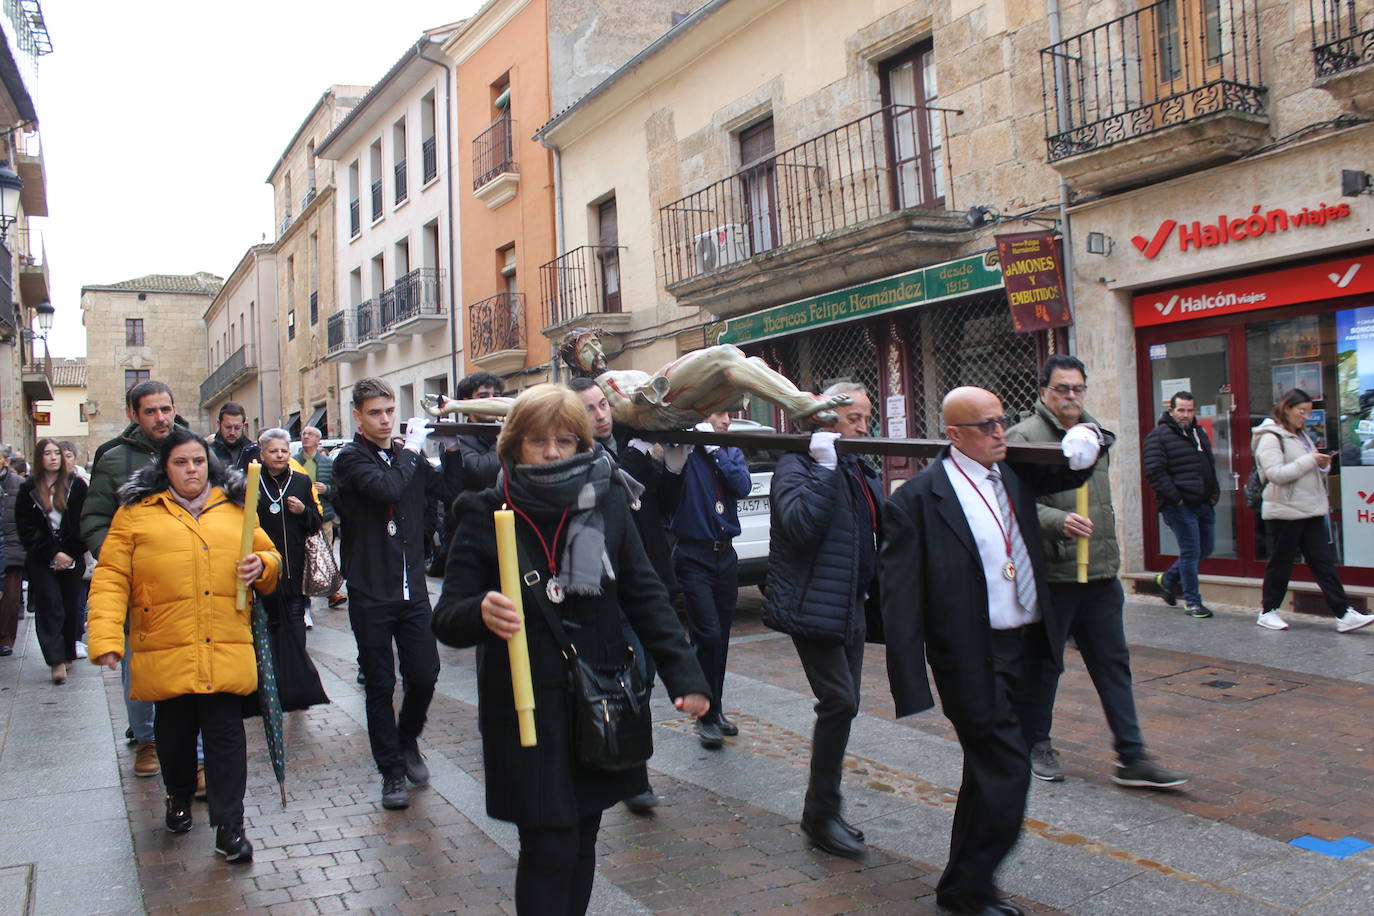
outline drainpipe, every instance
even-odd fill
[[[1063,246],[1063,267],[1065,275],[1065,295],[1075,320],[1068,328],[1069,352],[1076,353],[1076,306],[1073,283],[1073,255],[1072,234],[1069,218],[1070,192],[1066,180],[1060,175],[1059,180],[1059,213]],[[1062,41],[1062,26],[1059,0],[1047,0],[1047,10],[1049,26],[1049,40],[1052,47]],[[1063,92],[1061,76],[1062,64],[1056,56],[1054,65],[1057,129],[1061,132],[1065,129]]]
[[[565,251],[564,212],[561,165],[561,149],[549,143],[543,136],[536,137],[542,146],[553,152],[554,177],[556,250],[560,257]],[[550,361],[552,382],[556,383],[560,382],[561,372],[558,356],[558,343],[550,340]]]
[[[454,196],[455,186],[453,170],[449,168],[448,188],[449,198],[446,216],[450,253],[450,268],[448,282],[450,293],[450,336],[451,350],[450,354],[452,385],[448,393],[452,394],[460,380],[458,361],[458,325],[460,313],[456,291],[456,280],[459,262],[456,247],[457,239]],[[452,117],[454,101],[451,90],[452,75],[447,61],[426,56],[425,47],[428,39],[422,39],[415,44],[416,53],[419,58],[440,67],[444,74],[444,104],[447,166],[451,166],[454,154]]]

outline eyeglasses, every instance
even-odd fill
[[[949,425],[961,427],[971,427],[976,428],[984,435],[993,435],[998,428],[1004,429],[1016,423],[1016,417],[1008,416],[992,418],[973,423],[954,423]]]
[[[1087,389],[1087,384],[1074,385],[1061,384],[1047,387],[1050,390],[1062,395],[1067,395],[1071,394],[1079,396],[1083,395]]]
[[[523,441],[537,449],[546,449],[551,442],[560,450],[564,451],[575,449],[579,441],[576,437],[568,436],[550,437],[526,437]]]

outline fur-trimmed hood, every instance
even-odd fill
[[[123,506],[134,505],[144,498],[168,490],[170,486],[169,476],[154,462],[140,469],[118,489],[119,504]],[[219,486],[231,502],[243,507],[246,489],[246,478],[244,472],[237,470],[225,471],[213,461],[208,474],[208,486]]]

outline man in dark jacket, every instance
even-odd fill
[[[809,455],[785,454],[778,462],[772,478],[769,559],[763,619],[768,626],[790,635],[817,702],[809,781],[801,819],[802,828],[816,846],[833,854],[854,858],[864,853],[863,833],[842,818],[841,775],[852,720],[858,714],[866,627],[865,604],[878,596],[876,578],[883,491],[878,475],[852,454],[836,455],[835,439],[867,437],[872,407],[863,385],[841,382],[826,389],[822,396],[849,394],[851,402],[838,408],[839,420],[832,430],[813,432]]]
[[[1137,718],[1123,617],[1124,593],[1118,577],[1119,557],[1109,479],[1109,456],[1102,456],[1089,482],[1089,511],[1087,517],[1076,513],[1076,492],[1066,491],[1041,495],[1037,500],[1040,534],[1046,557],[1049,597],[1067,631],[1048,633],[1060,655],[1068,635],[1072,636],[1095,687],[1114,740],[1118,763],[1112,779],[1120,785],[1150,788],[1168,788],[1182,785],[1187,779],[1158,765],[1147,753]],[[1059,442],[1070,428],[1079,423],[1097,424],[1082,406],[1087,387],[1085,366],[1077,357],[1055,354],[1047,359],[1040,378],[1040,397],[1031,416],[1006,432],[1008,441]],[[1053,710],[1059,677],[1058,667],[1043,663],[1040,678],[1032,678],[1030,756],[1032,775],[1044,781],[1063,781],[1064,775],[1051,741]],[[1089,538],[1089,564],[1086,582],[1077,582],[1077,540],[1080,536]],[[1102,430],[1103,439],[1110,443],[1116,437]]]
[[[367,724],[372,753],[383,780],[382,805],[391,809],[409,807],[407,780],[424,785],[430,776],[418,746],[439,672],[437,648],[430,626],[430,608],[424,565],[424,516],[426,500],[437,498],[443,480],[421,452],[430,431],[422,417],[409,420],[403,448],[394,445],[395,402],[393,389],[383,380],[369,376],[354,383],[352,416],[359,433],[334,455],[335,506],[344,523],[341,534],[341,562],[349,593],[349,613],[365,684]],[[400,663],[404,692],[398,716],[393,707],[395,680],[394,642]]]
[[[1160,513],[1176,537],[1179,549],[1178,559],[1167,571],[1154,577],[1168,605],[1176,605],[1178,593],[1183,593],[1187,613],[1193,618],[1209,618],[1213,613],[1202,603],[1198,575],[1198,564],[1211,555],[1214,547],[1215,521],[1214,506],[1220,494],[1210,440],[1205,430],[1197,424],[1195,401],[1192,392],[1180,391],[1171,396],[1169,410],[1161,415],[1158,425],[1145,437],[1143,448],[1143,460],[1146,479],[1155,494]]]
[[[219,410],[217,421],[217,430],[210,444],[213,453],[227,469],[245,470],[250,462],[258,458],[259,449],[246,428],[246,409],[239,403],[230,401],[225,403]]]
[[[696,727],[701,745],[709,750],[721,748],[724,736],[738,734],[738,728],[724,717],[722,697],[730,631],[737,602],[737,557],[731,540],[741,533],[736,501],[749,495],[753,484],[743,454],[738,448],[709,445],[693,447],[683,469],[682,495],[670,528],[677,538],[674,559],[675,574],[684,598],[688,625],[701,667],[712,689],[710,712],[697,720]],[[722,433],[728,431],[730,416],[724,411],[711,414],[696,428],[700,431]]]
[[[443,531],[437,575],[441,575],[453,534],[458,527],[458,519],[452,515],[455,500],[463,492],[484,490],[494,486],[500,465],[495,448],[497,426],[494,420],[479,416],[466,416],[468,422],[493,423],[493,434],[489,436],[477,435],[459,435],[455,443],[446,449],[440,456],[443,484],[441,497],[444,512]],[[498,376],[485,370],[466,375],[455,388],[455,398],[462,400],[496,397],[503,395],[503,382]]]

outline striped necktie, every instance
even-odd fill
[[[1011,510],[1007,493],[1003,485],[999,468],[995,464],[988,469],[988,478],[996,494],[999,509],[1011,539],[1012,558],[1016,572],[1014,583],[1019,601],[1025,610],[1033,614],[1037,612],[1037,593],[1033,570],[1026,545],[1019,527]]]

